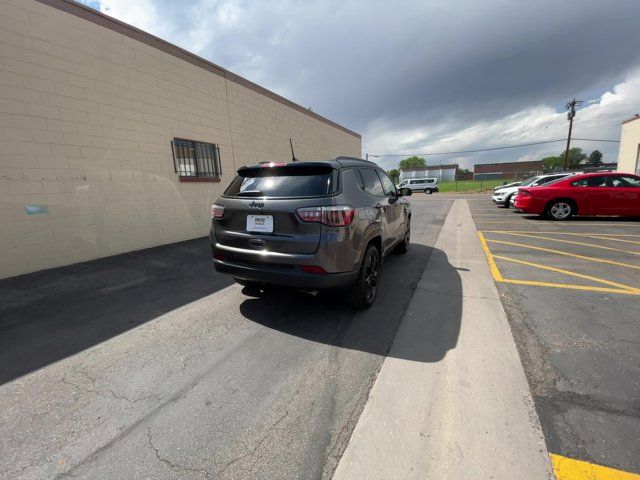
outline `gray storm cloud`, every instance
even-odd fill
[[[544,126],[526,114],[544,106],[557,109],[573,96],[599,99],[601,95],[634,76],[640,63],[640,41],[637,34],[640,4],[637,0],[595,1],[472,1],[337,1],[307,2],[286,0],[266,1],[206,0],[190,3],[165,0],[144,0],[135,9],[124,0],[102,0],[99,7],[107,13],[148,30],[229,69],[362,133],[365,151],[403,152],[440,147],[452,150],[469,143],[455,134],[476,126],[492,133],[491,139],[475,132],[478,141],[517,143],[522,134],[495,136],[495,124],[508,133],[510,116],[519,112],[532,122],[531,138],[553,138],[562,132],[562,123],[552,116]],[[602,134],[618,136],[619,120],[640,110],[640,98],[632,98],[626,110],[617,108],[614,115],[601,114]],[[489,159],[506,160],[543,153],[543,148],[491,155]],[[616,147],[595,145],[613,156]],[[457,139],[442,143],[443,138]]]

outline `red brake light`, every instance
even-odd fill
[[[220,205],[215,204],[211,206],[211,219],[220,218],[224,215],[224,211],[225,207]]]
[[[326,274],[327,272],[322,267],[313,265],[305,265],[301,266],[301,268],[304,272],[308,273],[317,274]]]
[[[301,208],[297,209],[297,213],[302,220],[306,222],[316,222],[335,227],[342,226],[347,226],[351,224],[355,215],[355,209],[350,206],[330,206],[328,207],[315,207]]]
[[[530,191],[526,190],[519,190],[518,195],[520,197],[528,197],[532,196]]]
[[[311,207],[309,208],[300,208],[296,210],[299,216],[303,221],[308,222],[322,222],[322,207]]]

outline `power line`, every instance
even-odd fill
[[[443,152],[423,153],[389,154],[377,154],[376,157],[425,156],[452,155],[457,154],[474,153],[487,151],[491,151],[531,146],[554,143],[566,141],[564,139],[557,139],[553,140],[550,140],[520,144],[476,149],[457,151]],[[619,143],[621,142],[618,140],[598,139],[574,138],[575,141],[587,141],[604,142]],[[374,156],[371,153],[370,156]]]
[[[577,138],[573,138],[573,140],[578,141],[588,141],[605,142],[616,143],[620,143],[620,140],[600,139],[593,139]]]

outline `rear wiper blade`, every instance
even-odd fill
[[[264,192],[259,190],[247,190],[240,192],[235,196],[241,197],[239,196],[256,197],[264,196]]]

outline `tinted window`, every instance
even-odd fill
[[[384,191],[386,195],[391,196],[396,194],[396,189],[394,184],[384,172],[378,171],[378,174],[382,182]]]
[[[375,170],[371,169],[362,169],[360,170],[364,184],[364,189],[369,193],[376,196],[384,196],[384,192],[382,184]]]
[[[337,187],[337,174],[335,170],[329,167],[324,168],[276,167],[274,168],[254,168],[243,170],[233,181],[224,193],[225,196],[252,197],[308,197],[329,195],[335,192]]]
[[[412,179],[411,184],[417,184],[422,183],[418,180],[413,180]]]
[[[621,176],[617,177],[611,177],[611,182],[614,187],[640,187],[640,179],[635,177],[629,176]]]
[[[434,180],[433,179],[430,179],[426,180],[426,183],[434,183]]]
[[[607,187],[606,177],[602,176],[596,176],[594,177],[589,177],[585,178],[572,182],[572,186],[581,187]]]

